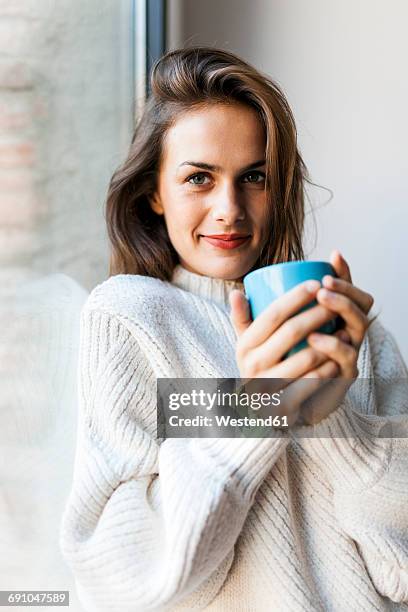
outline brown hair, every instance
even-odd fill
[[[166,132],[181,114],[199,105],[210,103],[240,102],[256,110],[265,129],[266,141],[266,188],[269,200],[268,219],[263,247],[253,269],[274,263],[304,258],[302,243],[304,216],[304,181],[308,179],[306,168],[297,147],[297,134],[294,119],[286,98],[277,84],[240,58],[226,51],[210,47],[194,47],[171,51],[155,63],[151,76],[151,94],[146,102],[143,114],[136,127],[127,159],[115,172],[110,183],[107,197],[106,216],[108,235],[111,243],[110,274],[140,274],[170,281],[174,267],[178,262],[178,256],[170,241],[163,216],[155,213],[150,207],[149,198],[155,193],[163,140]]]

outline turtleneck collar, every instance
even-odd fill
[[[171,281],[175,286],[195,294],[209,299],[215,302],[220,306],[229,308],[229,293],[234,289],[238,289],[244,292],[244,286],[242,282],[233,280],[225,280],[202,275],[189,271],[179,263],[174,269]]]

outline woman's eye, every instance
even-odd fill
[[[265,180],[265,174],[261,172],[253,171],[248,173],[244,176],[244,182],[255,183],[259,183]],[[245,179],[249,179],[246,182]]]
[[[190,184],[195,185],[201,185],[205,184],[204,179],[208,178],[205,174],[201,173],[197,173],[197,174],[190,176],[187,180]]]

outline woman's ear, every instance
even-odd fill
[[[150,206],[155,213],[159,215],[163,215],[164,214],[164,210],[159,196],[156,191],[152,196],[149,197],[149,202]]]

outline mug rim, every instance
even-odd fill
[[[332,264],[330,262],[322,260],[295,260],[297,261],[283,262],[275,264],[271,264],[250,272],[244,276],[243,281],[244,281],[248,278],[258,274],[270,268],[274,268],[275,269],[285,267],[290,267],[296,265],[311,265],[322,264],[327,265],[333,268]]]

